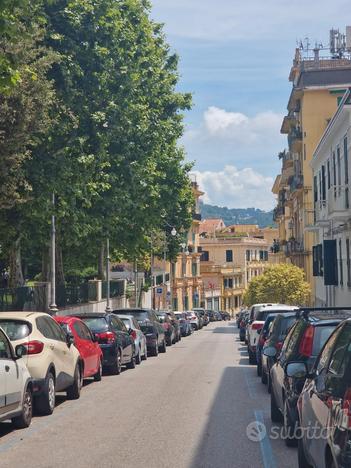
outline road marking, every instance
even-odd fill
[[[265,468],[277,468],[277,466],[268,434],[268,432],[260,442],[260,446],[264,467]],[[254,412],[255,418],[257,422],[264,425],[264,415],[262,410],[255,410]]]

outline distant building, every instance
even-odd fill
[[[201,223],[199,229],[200,236],[213,236],[216,232],[221,230],[225,228],[225,224],[223,220],[219,218],[207,218],[209,219],[204,219]]]

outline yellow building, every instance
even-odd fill
[[[310,164],[315,149],[338,105],[340,99],[351,82],[351,61],[347,59],[331,58],[319,58],[317,49],[314,58],[302,58],[300,49],[297,48],[289,78],[293,85],[287,108],[289,113],[284,117],[280,133],[286,134],[288,141],[288,150],[278,154],[283,163],[281,173],[276,179],[272,190],[277,195],[278,203],[274,214],[274,218],[278,225],[282,260],[288,261],[304,269],[306,277],[312,288],[312,298],[314,285],[312,266],[312,247],[314,243],[314,234],[308,230],[308,226],[312,224],[313,212],[313,187],[312,172]]]
[[[267,241],[265,239],[225,232],[217,233],[215,237],[200,238],[201,260],[201,274],[204,285],[204,294],[206,301],[206,307],[234,312],[242,305],[243,299],[243,295],[248,284],[252,278],[261,275],[268,264],[269,248]]]
[[[204,194],[200,190],[198,184],[194,181],[192,185],[193,192],[196,204],[193,216],[192,225],[188,233],[186,241],[183,245],[182,252],[179,253],[176,262],[172,262],[170,279],[171,283],[171,298],[173,310],[190,310],[194,307],[199,307],[203,303],[203,299],[202,295],[203,285],[200,273],[199,235],[199,229],[201,222],[201,217],[199,205],[199,198]]]

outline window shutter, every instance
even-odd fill
[[[338,286],[337,256],[337,247],[336,240],[325,240],[323,243],[324,259],[323,257],[324,269],[324,285],[331,285]]]

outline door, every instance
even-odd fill
[[[11,346],[4,334],[0,331],[0,372],[2,383],[0,383],[0,397],[1,403],[0,411],[3,415],[17,410],[21,403],[23,383],[22,382],[22,372],[19,371],[18,366],[12,355]]]
[[[78,349],[83,359],[84,363],[84,376],[87,377],[92,375],[96,373],[97,368],[98,364],[96,349],[92,340],[91,334],[89,330],[85,324],[77,320],[74,322],[73,327],[75,331],[78,336]]]

